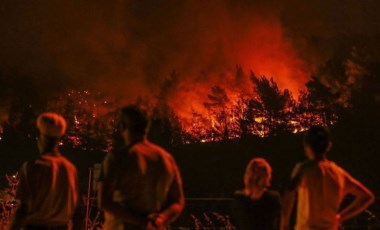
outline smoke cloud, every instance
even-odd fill
[[[236,66],[240,64],[247,75],[250,69],[258,75],[264,75],[275,78],[281,88],[288,88],[295,94],[302,88],[317,66],[341,49],[355,45],[362,45],[371,50],[379,50],[379,44],[380,7],[376,0],[346,0],[316,1],[290,0],[286,1],[240,0],[211,0],[207,1],[189,0],[144,1],[137,0],[81,1],[70,1],[62,0],[48,1],[4,0],[0,7],[0,69],[5,75],[32,79],[41,88],[46,88],[54,91],[59,88],[78,86],[102,90],[129,101],[141,95],[154,95],[158,93],[159,87],[174,68],[180,74],[180,80],[171,96],[171,105],[188,109],[198,106],[196,101],[203,101],[212,86],[219,85],[230,91],[250,91],[244,81],[236,81],[235,76]]]

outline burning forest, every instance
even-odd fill
[[[139,1],[127,0],[107,4],[99,2],[79,6],[61,1],[39,5],[31,10],[24,4],[14,5],[13,0],[3,3],[1,23],[0,83],[3,87],[0,97],[1,138],[6,139],[9,134],[34,139],[32,120],[39,113],[47,110],[62,113],[69,121],[70,132],[65,141],[74,146],[90,146],[93,142],[100,143],[103,151],[111,149],[116,129],[115,115],[118,108],[127,103],[136,103],[146,108],[153,118],[152,129],[166,137],[165,143],[191,143],[216,142],[250,136],[268,137],[286,133],[300,133],[313,124],[334,125],[339,121],[341,113],[357,102],[359,92],[373,92],[376,99],[378,82],[377,71],[373,66],[378,62],[377,36],[374,32],[378,25],[378,14],[367,13],[378,6],[371,2],[359,6],[353,1],[348,1],[346,7],[338,13],[345,20],[331,20],[336,14],[335,3],[321,6],[318,2],[307,4],[297,0],[286,4],[281,1],[216,1],[196,2],[187,0],[148,4]],[[362,10],[351,17],[345,17],[358,8]],[[327,9],[321,13],[314,9]],[[293,15],[303,16],[302,21]]]
[[[216,142],[251,136],[266,137],[289,133],[298,133],[306,130],[312,125],[325,125],[330,126],[336,124],[342,111],[348,110],[355,103],[357,91],[367,90],[373,83],[371,76],[376,69],[371,69],[369,61],[365,62],[356,49],[352,49],[348,59],[328,61],[306,84],[303,90],[297,92],[293,92],[286,88],[280,88],[274,78],[265,76],[258,76],[252,71],[246,71],[238,65],[231,77],[230,85],[187,85],[181,80],[179,72],[172,71],[161,85],[157,94],[148,97],[140,96],[133,102],[147,110],[152,118],[152,132],[165,137],[168,144],[182,144]],[[116,120],[117,110],[123,102],[116,98],[98,91],[71,89],[63,92],[42,105],[24,104],[23,109],[17,108],[9,114],[9,122],[3,124],[1,131],[20,127],[30,123],[40,111],[55,111],[63,114],[69,122],[69,129],[68,134],[63,141],[73,146],[92,150],[97,146],[101,146],[101,150],[107,152],[112,149],[117,131]],[[30,130],[25,130],[26,136],[33,137],[33,124]],[[203,87],[204,95],[199,95],[200,89],[191,89],[197,87]],[[341,74],[339,81],[330,74]],[[30,117],[25,117],[25,110]],[[377,98],[375,93],[373,101]],[[195,97],[194,91],[198,93]]]

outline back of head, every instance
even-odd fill
[[[59,139],[65,134],[67,125],[66,120],[60,115],[55,113],[47,112],[49,113],[44,113],[40,115],[37,119],[37,127],[40,133],[40,137],[39,144],[42,152],[43,151],[49,151],[55,148],[58,143]]]
[[[331,140],[331,136],[328,128],[327,127],[319,126],[312,126],[306,133],[304,137],[304,144],[306,145],[312,150],[316,157],[320,157],[324,155],[328,150],[330,145]]]
[[[121,127],[122,131],[127,130],[132,134],[135,135],[145,135],[148,129],[149,123],[149,121],[146,112],[139,108],[138,106],[134,105],[130,105],[121,109],[121,113],[120,117]]]
[[[249,163],[246,169],[245,178],[245,187],[248,188],[256,187],[260,188],[264,188],[270,186],[270,184],[272,169],[270,165],[265,159],[261,158],[253,158]]]

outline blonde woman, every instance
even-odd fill
[[[279,193],[268,189],[271,183],[272,173],[271,167],[265,159],[261,158],[253,158],[247,166],[244,180],[245,188],[236,192],[234,196],[233,209],[233,213],[238,229],[245,230],[274,230],[279,228],[279,221],[281,205],[280,204],[280,197]]]

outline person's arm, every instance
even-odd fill
[[[282,209],[281,214],[280,229],[282,230],[286,230],[290,229],[290,221],[294,205],[294,203],[296,195],[296,190],[298,187],[300,183],[301,179],[302,168],[302,164],[298,164],[293,170],[290,183],[286,189],[285,189],[282,202]]]
[[[173,164],[175,175],[174,179],[172,183],[168,192],[167,199],[165,207],[165,209],[161,211],[158,215],[154,217],[154,221],[157,226],[165,226],[175,221],[182,212],[185,204],[185,200],[181,178],[180,173],[174,161],[173,160]]]
[[[275,230],[279,229],[280,226],[281,214],[282,207],[281,202],[281,197],[279,193],[275,192],[274,194],[273,207],[273,225],[272,229],[276,229]]]
[[[139,226],[145,229],[149,221],[147,217],[146,218],[139,215],[136,215],[127,211],[123,206],[113,200],[113,196],[115,189],[115,177],[113,159],[111,156],[107,156],[103,163],[103,167],[102,178],[98,183],[97,188],[98,186],[98,207],[110,213],[115,217],[123,220],[124,222]]]
[[[347,173],[346,172],[345,185],[345,193],[354,195],[355,197],[354,201],[340,212],[337,217],[341,223],[342,223],[354,217],[364,211],[368,206],[374,202],[375,198],[372,192],[366,187],[361,183],[352,177]]]
[[[28,200],[29,189],[27,177],[27,162],[26,164],[25,162],[20,171],[20,175],[19,182],[16,194],[16,199],[20,202],[19,206],[14,215],[13,220],[10,226],[10,230],[18,230],[23,228],[24,226],[27,215],[27,211],[28,209],[26,204],[27,198]]]
[[[293,190],[287,190],[284,192],[283,199],[283,208],[281,214],[280,229],[282,230],[286,230],[290,229],[290,221],[293,208],[296,194],[297,193]]]

